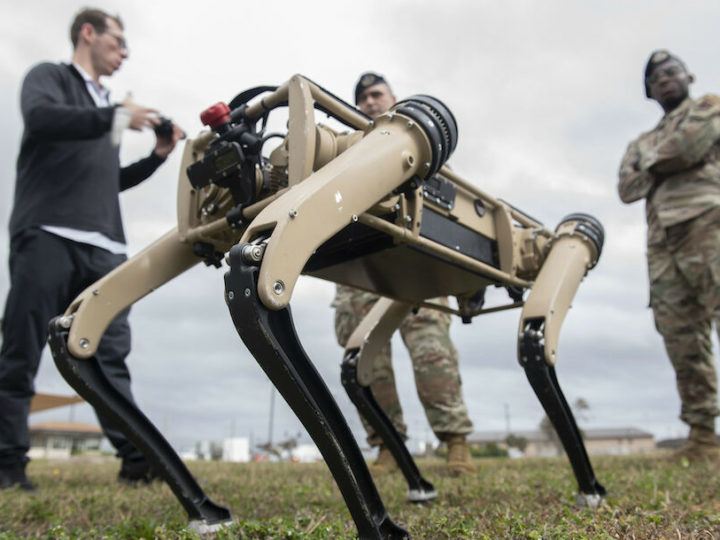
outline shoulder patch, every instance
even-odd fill
[[[697,107],[701,109],[706,109],[711,107],[720,105],[720,96],[712,94],[708,94],[701,97],[697,102]]]

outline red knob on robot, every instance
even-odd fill
[[[223,102],[218,102],[218,103],[210,107],[201,113],[200,116],[201,122],[214,130],[220,126],[230,121],[230,114],[231,110],[227,104]]]

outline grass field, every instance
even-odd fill
[[[420,461],[420,468],[441,494],[431,505],[411,505],[405,501],[406,484],[399,473],[377,479],[378,488],[391,517],[419,539],[506,538],[585,538],[720,539],[720,472],[710,464],[671,464],[656,456],[636,457],[595,457],[593,461],[597,477],[608,490],[607,504],[597,510],[575,508],[576,484],[566,458],[477,460],[478,472],[470,477],[454,478],[444,475],[442,461]],[[116,484],[117,463],[49,462],[33,461],[27,469],[40,490],[38,494],[27,494],[15,490],[0,492],[0,539],[31,538],[136,538],[185,539],[198,537],[186,530],[187,516],[168,488],[162,484],[133,488]],[[214,502],[230,508],[237,523],[216,538],[291,539],[318,538],[355,538],[355,527],[325,464],[192,462],[189,466]]]

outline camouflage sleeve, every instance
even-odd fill
[[[708,95],[698,100],[693,106],[686,117],[668,137],[661,141],[643,161],[641,167],[659,175],[671,175],[693,167],[701,162],[710,149],[720,140],[720,97],[712,95]]]
[[[620,165],[618,190],[620,198],[624,203],[630,203],[646,197],[655,183],[655,178],[649,171],[640,169],[640,164],[642,155],[637,141],[633,141],[628,147]]]

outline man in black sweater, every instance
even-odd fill
[[[0,351],[0,490],[16,486],[31,491],[35,489],[25,474],[29,446],[28,415],[41,353],[47,338],[49,319],[61,313],[82,290],[126,260],[124,235],[118,198],[119,192],[142,182],[156,170],[183,136],[182,130],[174,125],[172,133],[158,138],[152,154],[127,167],[120,168],[118,147],[123,129],[144,130],[159,124],[156,111],[126,101],[121,105],[112,105],[100,78],[112,75],[127,57],[128,51],[121,20],[98,9],[86,9],[77,14],[70,31],[74,50],[71,64],[40,64],[31,69],[22,84],[21,101],[24,128],[18,160],[14,204],[10,220],[10,288],[5,305],[2,347]],[[111,323],[97,351],[97,359],[118,389],[131,399],[130,376],[124,359],[130,351],[130,331],[126,311]],[[129,484],[150,480],[152,472],[141,453],[103,417],[98,419],[122,461],[118,479]]]

